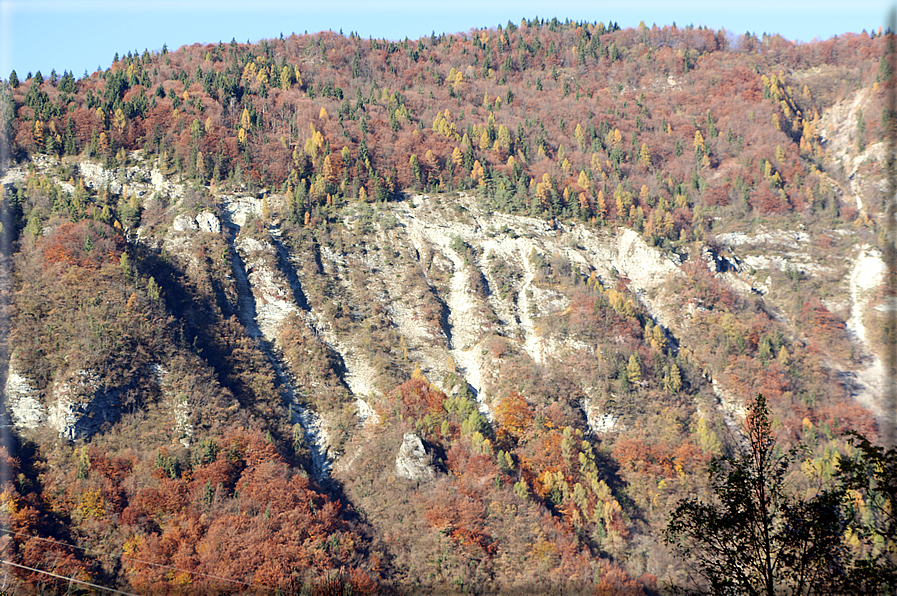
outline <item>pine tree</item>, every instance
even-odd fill
[[[132,272],[130,259],[126,251],[121,253],[120,260],[120,268],[122,272],[126,277],[130,277]]]
[[[417,182],[421,182],[421,171],[419,162],[417,158],[416,154],[412,154],[409,159],[409,163],[411,170],[413,176]]]

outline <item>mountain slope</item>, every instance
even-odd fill
[[[129,590],[157,592],[258,590],[396,592],[547,590],[658,593],[685,582],[684,570],[659,537],[678,498],[704,494],[710,458],[738,450],[746,400],[763,392],[782,445],[805,444],[809,469],[831,470],[850,429],[874,438],[882,415],[883,265],[879,244],[882,97],[874,66],[882,37],[851,36],[803,46],[703,30],[641,29],[551,21],[397,43],[324,34],[244,44],[221,44],[125,58],[91,77],[2,84],[12,116],[4,123],[14,158],[2,175],[10,329],[2,386],[8,418],[2,500],[14,562]],[[63,589],[38,574],[16,575],[22,590]]]

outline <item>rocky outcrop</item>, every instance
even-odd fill
[[[38,427],[46,420],[46,411],[39,398],[39,393],[28,379],[18,372],[14,361],[9,364],[9,370],[4,390],[6,406],[14,426],[19,429],[33,429]]]
[[[431,197],[418,195],[393,207],[393,213],[403,228],[388,240],[411,249],[414,254],[439,256],[449,264],[451,277],[448,287],[436,287],[448,310],[446,334],[450,345],[449,353],[440,358],[433,356],[423,359],[425,363],[433,362],[437,370],[421,370],[430,377],[439,378],[447,372],[443,364],[449,355],[476,394],[482,413],[490,418],[488,388],[492,368],[479,343],[490,333],[496,333],[517,344],[537,364],[571,347],[550,337],[551,330],[537,329],[536,318],[565,309],[569,301],[560,293],[535,283],[537,271],[532,261],[537,254],[547,257],[559,254],[586,276],[591,270],[607,280],[618,274],[629,279],[629,286],[662,326],[668,327],[673,314],[666,312],[662,285],[672,276],[679,275],[679,259],[649,245],[634,230],[622,229],[615,232],[590,230],[583,225],[550,223],[538,218],[486,212],[478,207],[472,197],[462,193],[457,202],[465,208],[462,216],[448,220]],[[496,282],[489,267],[496,261],[520,273],[510,297],[505,301],[495,295]],[[486,296],[479,295],[470,288],[470,270],[487,280],[491,290]],[[460,241],[471,248],[466,258],[453,249]],[[403,328],[405,337],[415,336]],[[397,325],[404,327],[406,321],[400,320]]]
[[[292,289],[285,278],[276,266],[277,260],[275,248],[271,242],[267,241],[262,242],[253,238],[240,235],[236,239],[234,245],[243,262],[248,282],[255,300],[255,318],[262,336],[272,344],[276,343],[284,319],[291,314],[296,314],[300,311],[293,297]]]
[[[602,412],[595,403],[597,400],[594,395],[594,388],[587,386],[584,390],[585,396],[582,401],[581,407],[586,419],[588,429],[594,435],[598,435],[610,432],[617,429],[619,417],[607,412]]]
[[[381,394],[374,385],[377,373],[364,356],[340,339],[322,314],[305,303],[304,296],[299,280],[291,269],[299,266],[298,259],[292,257],[281,242],[280,231],[275,224],[269,227],[269,238],[262,240],[240,234],[235,238],[234,245],[241,260],[247,283],[247,288],[252,294],[254,314],[249,313],[248,295],[243,298],[242,310],[257,323],[260,335],[273,345],[277,345],[281,323],[291,314],[296,314],[309,326],[328,348],[338,355],[345,369],[342,379],[356,400],[357,416],[364,421],[376,421],[376,414],[364,397]],[[250,218],[261,216],[261,200],[244,197],[227,201],[225,207],[226,213],[235,229],[241,229]]]
[[[190,419],[193,412],[188,393],[175,394],[170,390],[169,379],[169,371],[163,364],[155,363],[150,366],[150,373],[165,397],[165,405],[170,411],[173,422],[173,438],[181,443],[184,447],[188,447],[192,444],[195,433],[195,428]]]
[[[221,220],[214,210],[176,214],[184,202],[173,202],[162,221],[172,221],[161,244],[158,237],[149,239],[190,266],[199,267],[197,245],[210,240],[205,234],[219,234],[230,243],[233,269],[227,299],[236,304],[247,333],[258,340],[273,366],[316,458],[318,475],[328,468],[328,432],[341,423],[324,419],[301,405],[309,403],[279,349],[282,322],[294,314],[323,346],[347,394],[356,399],[358,419],[374,424],[387,388],[415,367],[449,394],[469,389],[488,421],[502,382],[502,358],[529,357],[535,364],[550,367],[582,357],[598,357],[595,344],[550,324],[571,304],[564,280],[597,278],[603,287],[626,286],[668,337],[671,350],[695,340],[686,333],[696,309],[675,297],[676,280],[684,278],[679,256],[651,245],[636,231],[491,212],[468,193],[446,195],[417,195],[384,204],[348,204],[334,211],[323,232],[310,222],[299,253],[280,232],[277,218],[285,214],[284,196],[221,196]],[[864,360],[838,371],[855,379],[853,394],[874,409],[867,396],[880,393],[881,368],[867,339],[869,303],[881,281],[881,256],[866,246],[844,272],[814,251],[817,229],[756,229],[718,234],[708,246],[675,245],[699,260],[730,287],[758,301],[771,292],[775,270],[805,272],[835,283],[843,296],[830,310],[850,314],[846,325]],[[47,396],[48,412],[25,380],[11,371],[7,385],[7,405],[17,426],[30,429],[48,420],[66,437],[82,437],[117,415],[117,395],[76,375]],[[170,181],[147,165],[112,169],[84,161],[76,174],[88,184],[135,193],[160,192],[178,195]],[[618,432],[624,425],[599,397],[583,387],[582,409],[592,433]],[[725,420],[735,429],[741,416],[740,403],[726,376],[718,373],[712,384]],[[190,443],[189,399],[166,393],[178,439]],[[852,134],[845,128],[861,104],[855,102],[828,129],[839,138]],[[38,166],[51,172],[59,163],[37,155]],[[5,174],[4,185],[23,178],[20,167]],[[840,236],[853,233],[846,228],[833,231]]]
[[[91,370],[78,370],[52,386],[48,408],[41,402],[39,393],[31,382],[18,371],[13,360],[4,389],[7,409],[14,427],[20,430],[30,430],[46,425],[58,432],[61,437],[73,441],[87,438],[98,431],[104,423],[116,423],[121,416],[120,388],[106,388],[98,372]],[[166,404],[171,410],[174,437],[187,447],[191,444],[195,429],[190,421],[191,409],[188,395],[182,393],[176,396],[166,390],[168,370],[160,364],[154,364],[150,372],[168,400]]]
[[[426,451],[420,437],[413,433],[406,433],[397,455],[395,463],[396,476],[411,480],[431,480],[436,476],[432,463],[432,458]]]
[[[886,264],[882,258],[881,251],[868,245],[862,245],[854,261],[848,281],[851,303],[851,314],[847,322],[847,328],[854,334],[856,338],[868,348],[868,340],[864,320],[865,312],[868,307],[870,292],[882,284],[887,271]]]
[[[176,217],[172,224],[171,229],[176,232],[183,232],[200,231],[208,233],[217,234],[221,233],[221,223],[218,217],[210,211],[205,211],[195,216],[188,214],[182,214]]]
[[[65,380],[56,382],[53,387],[51,401],[48,409],[47,424],[58,432],[61,437],[73,441],[88,437],[99,430],[105,422],[115,423],[121,416],[120,390],[114,388],[110,389],[104,387],[102,379],[96,371],[86,370],[77,370]]]
[[[88,161],[83,161],[78,164],[78,173],[83,179],[86,186],[96,189],[108,188],[113,194],[121,194],[126,186],[129,193],[140,197],[149,196],[155,193],[176,197],[184,195],[184,185],[175,183],[164,175],[155,167],[142,161],[137,152],[129,157],[138,162],[134,165],[112,168],[107,168],[101,164]]]
[[[448,308],[447,327],[446,331],[451,358],[476,395],[481,412],[491,420],[491,413],[484,391],[484,366],[479,345],[488,324],[483,301],[480,297],[476,296],[471,286],[468,265],[453,246],[456,238],[469,237],[471,233],[470,227],[460,223],[445,231],[441,226],[426,225],[406,212],[402,214],[413,241],[419,246],[425,245],[431,250],[436,251],[451,263],[452,273],[445,301]],[[452,234],[456,227],[460,234]]]

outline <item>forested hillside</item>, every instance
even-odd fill
[[[398,42],[330,32],[118,54],[107,69],[76,79],[72,73],[12,73],[0,86],[4,140],[2,254],[4,429],[1,540],[9,586],[22,591],[66,591],[67,583],[42,572],[137,593],[366,593],[521,592],[657,594],[692,586],[687,567],[661,534],[680,498],[709,495],[711,461],[744,449],[745,408],[762,392],[781,453],[800,445],[802,457],[787,482],[803,495],[834,482],[839,464],[857,453],[844,434],[854,430],[875,443],[885,420],[882,359],[887,342],[882,261],[887,35],[850,34],[810,44],[704,29],[535,20]],[[861,532],[843,532],[845,558],[879,556],[888,546]],[[855,492],[865,524],[878,519]]]

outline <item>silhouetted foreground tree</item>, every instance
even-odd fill
[[[857,433],[851,433],[850,442],[856,449],[855,457],[841,459],[837,475],[848,492],[848,498],[844,502],[846,507],[850,541],[856,549],[861,551],[849,571],[852,592],[860,594],[897,594],[897,504],[897,448],[886,449],[874,445],[865,437]]]
[[[710,470],[711,501],[707,503],[694,498],[681,500],[671,515],[665,534],[665,541],[691,563],[698,576],[693,586],[681,590],[692,593],[769,595],[778,594],[804,595],[819,594],[839,594],[847,592],[846,546],[843,539],[847,526],[840,507],[845,493],[841,487],[823,488],[810,495],[793,487],[787,480],[798,450],[793,448],[781,456],[771,429],[765,399],[759,394],[747,413],[748,451],[740,456],[717,458],[712,462]]]

